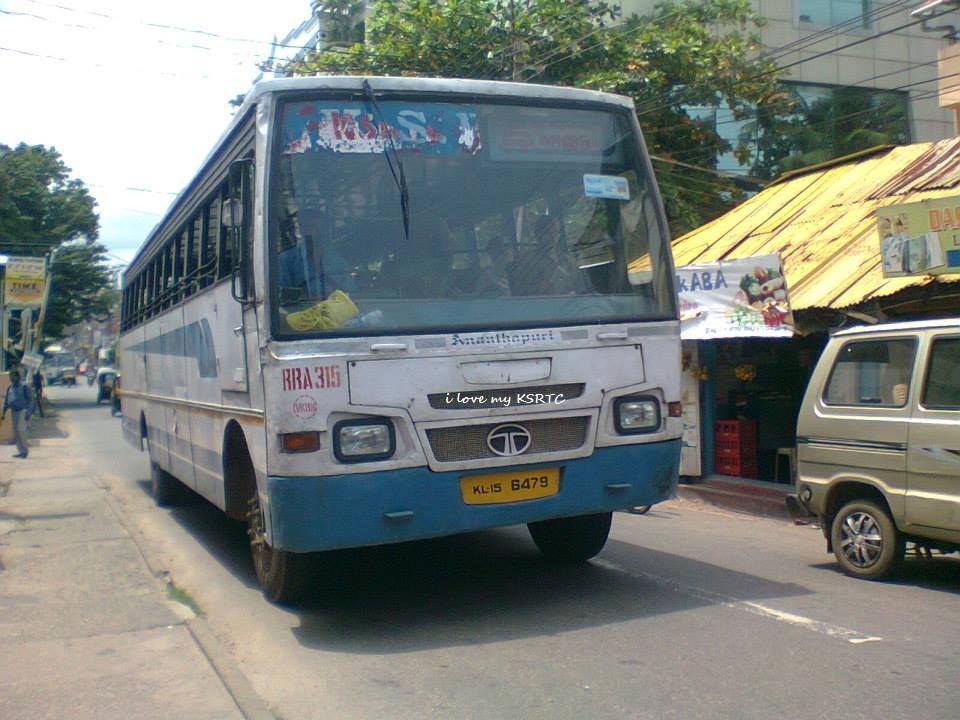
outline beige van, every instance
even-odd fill
[[[874,579],[885,575],[903,556],[907,540],[926,550],[960,551],[960,319],[862,326],[833,334],[810,380],[799,415],[797,431],[797,494],[787,500],[793,511],[804,510],[819,517],[827,543],[847,575]]]

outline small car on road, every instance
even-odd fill
[[[807,511],[819,518],[828,546],[847,575],[870,579],[884,576],[904,557],[906,541],[923,549],[952,552],[960,550],[960,318],[859,327],[837,332],[830,339],[811,378],[799,414],[797,430],[797,494],[787,499],[794,513]]]

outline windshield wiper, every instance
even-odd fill
[[[374,92],[368,80],[364,79],[362,85],[364,93],[378,115],[387,135],[388,143],[384,148],[384,154],[389,168],[400,194],[401,209],[405,240],[405,245],[409,246],[410,237],[409,228],[410,221],[409,194],[403,166],[399,153],[394,142],[390,126],[376,99]],[[390,151],[394,155],[391,161]]]

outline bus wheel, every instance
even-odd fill
[[[264,595],[271,601],[277,603],[292,602],[303,599],[311,578],[311,556],[274,549],[268,543],[266,537],[263,512],[257,495],[255,491],[248,508],[248,534],[250,538],[251,552],[258,582]]]
[[[597,555],[604,547],[611,527],[612,513],[603,513],[542,521],[528,524],[528,529],[533,540],[543,555],[550,559],[571,562],[583,562]]]
[[[164,507],[176,505],[182,502],[184,498],[184,488],[176,478],[164,470],[155,462],[151,461],[150,465],[151,471],[151,493],[157,505]]]

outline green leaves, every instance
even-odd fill
[[[761,56],[757,32],[762,23],[749,0],[685,0],[658,3],[648,16],[621,18],[619,6],[593,0],[377,0],[367,23],[366,43],[316,53],[299,66],[289,68],[291,74],[362,74],[411,75],[508,80],[577,86],[629,95],[634,98],[650,154],[715,169],[718,156],[729,152],[751,162],[749,145],[722,136],[715,121],[693,113],[691,107],[715,108],[722,101],[739,117],[759,106],[772,113],[789,106],[789,97],[781,91],[774,62]],[[673,233],[682,233],[709,220],[731,207],[741,193],[730,179],[677,165],[656,165]]]
[[[116,304],[118,292],[112,287],[110,272],[106,265],[106,248],[93,242],[99,231],[99,219],[94,211],[95,202],[82,181],[69,178],[70,168],[65,165],[56,149],[37,145],[20,144],[15,149],[0,144],[0,254],[42,256],[56,249],[51,267],[51,286],[43,330],[48,337],[60,337],[66,326],[91,318],[103,319]]]
[[[13,149],[0,144],[0,253],[40,256],[61,243],[80,238],[96,238],[99,229],[98,218],[94,211],[95,202],[82,182],[69,179],[70,169],[65,165],[56,149],[22,144]]]
[[[90,242],[77,242],[61,246],[55,253],[51,267],[51,287],[47,309],[42,330],[44,337],[61,337],[66,327],[90,319],[104,320],[116,306],[120,295],[111,281],[113,275],[107,266],[106,248],[101,244]]]

